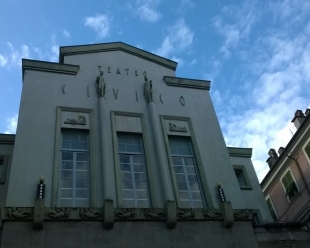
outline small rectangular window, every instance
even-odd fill
[[[2,173],[4,165],[4,160],[0,158],[0,180],[2,177]]]
[[[60,175],[59,182],[59,207],[90,207],[89,169],[89,156],[88,137],[88,133],[64,132],[62,134],[61,157]]]
[[[297,186],[293,178],[291,171],[287,171],[283,178],[281,180],[283,187],[284,185],[285,191],[286,196],[290,202],[295,196],[296,196],[299,191]]]
[[[123,206],[126,208],[147,208],[151,207],[149,187],[148,179],[143,147],[142,137],[139,135],[134,135],[124,134],[118,133],[118,139],[119,157],[120,163],[121,185],[122,192]]]
[[[169,138],[169,144],[172,157],[173,164],[174,170],[174,175],[176,180],[179,200],[180,200],[181,208],[203,208],[205,204],[204,203],[202,195],[201,183],[197,166],[196,161],[192,147],[190,139],[173,138]]]
[[[240,169],[236,169],[234,170],[239,184],[241,186],[247,186],[247,184],[245,178],[243,174],[243,171]]]
[[[269,198],[266,200],[269,211],[273,220],[276,221],[277,219],[277,217],[274,209],[270,198]]]

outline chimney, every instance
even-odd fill
[[[274,165],[276,162],[278,158],[278,156],[275,150],[276,149],[270,149],[268,153],[269,155],[269,157],[266,162],[267,162],[270,168],[271,169]]]
[[[284,151],[285,148],[284,147],[280,147],[278,150],[278,154],[281,155]]]
[[[300,110],[297,110],[295,113],[295,115],[291,122],[293,122],[296,128],[298,129],[302,123],[304,121],[305,117],[304,113]],[[307,112],[306,110],[306,113],[309,113],[309,111]]]
[[[310,109],[308,107],[305,112],[305,116],[308,116],[310,113]]]

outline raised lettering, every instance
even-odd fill
[[[135,71],[135,75],[138,76],[138,73],[136,69]]]
[[[108,67],[108,73],[111,73],[111,69],[112,68]]]
[[[128,76],[128,73],[129,69],[125,69]]]
[[[182,95],[179,99],[182,106],[185,106],[185,100],[183,96]]]
[[[117,67],[117,74],[121,74],[119,69]]]
[[[115,91],[114,87],[113,90],[115,98],[116,100],[118,97],[118,88],[115,93]]]

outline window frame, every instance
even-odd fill
[[[96,175],[97,177],[96,168],[95,149],[96,149],[94,121],[94,110],[92,109],[77,108],[71,107],[57,106],[56,109],[55,139],[54,148],[53,174],[51,205],[54,207],[58,206],[59,188],[60,159],[61,153],[61,134],[63,129],[62,126],[62,112],[73,112],[87,114],[89,117],[88,129],[74,128],[70,128],[70,130],[78,130],[76,131],[84,130],[88,130],[89,136],[89,158],[90,192],[90,207],[96,207]]]
[[[131,181],[133,185],[133,189],[132,189],[134,197],[132,200],[134,200],[134,207],[129,207],[125,206],[123,207],[130,208],[150,208],[152,205],[152,201],[150,192],[149,181],[148,171],[147,169],[145,155],[143,144],[143,139],[142,134],[137,133],[117,132],[118,145],[119,143],[119,138],[120,136],[125,137],[135,137],[139,138],[141,147],[141,152],[129,152],[127,151],[125,152],[118,149],[119,159],[121,155],[124,156],[128,156],[130,160],[130,169]],[[146,181],[145,179],[146,184],[146,188],[144,190],[140,190],[136,188],[136,182],[137,182],[134,177],[136,173],[133,169],[134,166],[133,159],[136,156],[141,156],[143,159],[143,166],[144,166]],[[137,197],[137,192],[139,192],[140,191],[146,191],[148,203],[149,207],[139,207],[138,204],[139,199]],[[123,192],[125,189],[121,185],[122,202],[124,206],[124,197]],[[120,169],[119,173],[122,174],[121,163],[120,161]],[[123,182],[122,178],[121,180],[121,184]],[[138,172],[139,174],[142,173]],[[140,199],[143,200],[145,199]]]
[[[303,146],[303,149],[305,156],[309,163],[310,163],[310,144],[310,140],[307,140],[306,145]],[[307,152],[307,146],[308,148],[309,146],[308,150],[309,149]],[[309,155],[308,153],[309,151]]]
[[[87,149],[73,149],[63,148],[61,144],[61,154],[62,156],[63,152],[67,153],[71,153],[73,154],[73,158],[72,163],[73,163],[72,168],[72,202],[73,202],[72,206],[61,206],[62,207],[71,207],[75,208],[77,207],[76,202],[77,199],[76,194],[76,190],[78,189],[76,185],[76,180],[77,180],[76,176],[77,168],[77,155],[82,153],[87,154],[88,163],[87,174],[88,183],[87,188],[88,202],[88,206],[84,206],[86,207],[90,207],[90,166],[89,159],[90,161],[89,144],[89,134],[87,130],[65,129],[63,129],[61,135],[61,142],[63,142],[63,135],[66,134],[87,134]],[[58,193],[59,199],[58,197],[58,202],[57,206],[60,206],[60,202],[61,199],[67,199],[65,198],[61,198],[61,189],[65,189],[61,187],[59,183]],[[60,165],[59,182],[62,180],[62,170],[67,170],[61,168],[63,160],[61,155],[60,161]]]
[[[273,212],[276,218],[272,220],[275,222],[278,220],[278,216],[275,210],[275,208],[271,198],[269,194],[265,199],[267,207],[271,217],[273,217],[271,213],[269,208],[267,200],[268,202],[268,200],[270,201]]]
[[[233,165],[235,175],[237,171],[241,172],[244,180],[245,181],[245,185],[240,185],[236,174],[235,176],[236,176],[236,178],[238,182],[238,184],[241,190],[251,190],[253,189],[247,173],[246,169],[244,165]]]
[[[177,207],[180,208],[181,205],[179,200],[177,184],[175,179],[173,163],[170,149],[166,121],[183,121],[187,123],[188,127],[188,132],[187,137],[190,138],[194,154],[196,161],[200,179],[201,181],[203,199],[205,200],[205,208],[213,208],[214,206],[211,195],[208,185],[206,176],[199,150],[199,148],[193,128],[192,122],[190,117],[171,116],[165,115],[160,115],[160,118],[163,135],[166,151],[167,158],[168,162],[173,189]],[[177,134],[171,136],[179,136],[184,137],[184,135]]]
[[[111,116],[112,136],[113,145],[114,163],[114,169],[116,184],[116,206],[119,208],[123,208],[122,190],[121,186],[120,169],[120,164],[118,146],[118,139],[117,134],[118,132],[123,133],[136,134],[141,135],[143,143],[142,144],[144,150],[144,154],[146,166],[147,176],[148,174],[149,191],[150,195],[151,207],[155,208],[159,208],[157,198],[155,192],[155,182],[154,175],[153,171],[156,164],[151,158],[151,152],[149,144],[149,138],[147,134],[147,129],[144,114],[140,113],[129,112],[117,111],[110,111]],[[141,126],[141,131],[132,132],[124,131],[117,130],[116,119],[117,116],[130,117],[139,117]]]
[[[186,181],[187,189],[186,191],[189,193],[189,201],[191,205],[190,209],[191,208],[196,208],[192,205],[194,205],[195,200],[193,200],[193,196],[192,193],[196,193],[191,191],[190,188],[190,184],[188,174],[192,174],[187,172],[185,161],[186,158],[191,158],[193,161],[193,166],[195,170],[196,177],[199,185],[199,191],[201,199],[203,205],[203,209],[207,207],[207,203],[204,195],[200,173],[198,168],[191,139],[190,137],[178,136],[169,135],[168,137],[169,145],[170,148],[170,141],[172,140],[185,141],[189,143],[189,147],[191,151],[192,155],[172,154],[171,149],[170,150],[172,160],[175,158],[179,158],[181,159],[182,167],[184,170],[184,174],[183,172]],[[181,173],[176,173],[175,170],[175,165],[173,162],[173,168],[174,172],[173,175],[175,179],[176,183],[177,182],[176,178],[177,174],[183,174]],[[180,198],[179,193],[181,190],[177,187],[177,195],[179,199],[180,203],[180,208],[182,200]],[[184,207],[187,208],[189,207]]]
[[[6,174],[7,167],[8,161],[8,155],[0,155],[0,160],[2,160],[2,168],[0,176],[0,184],[5,184]]]
[[[291,169],[289,167],[283,174],[280,179],[280,181],[284,191],[285,197],[288,201],[289,203],[293,201],[296,198],[300,191],[300,189],[295,179],[294,174],[293,174]],[[291,199],[287,193],[287,189],[284,184],[283,182],[283,178],[288,174],[286,173],[290,173],[293,180],[292,184],[293,183],[294,183],[296,187],[297,191],[295,195],[294,195]]]

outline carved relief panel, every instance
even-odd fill
[[[191,136],[189,126],[187,121],[185,120],[173,120],[165,119],[165,126],[167,134],[170,135],[187,136]]]
[[[89,129],[89,113],[70,112],[66,111],[62,111],[61,120],[61,127],[64,128],[85,129]]]

